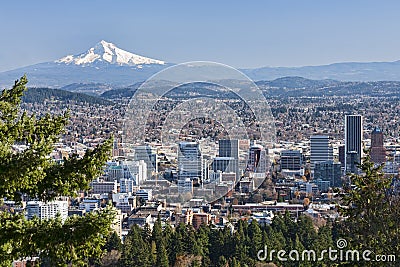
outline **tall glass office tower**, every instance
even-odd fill
[[[362,115],[345,115],[345,151],[346,155],[345,164],[345,169],[346,173],[357,173],[357,164],[361,163],[362,153],[362,138],[363,134]]]

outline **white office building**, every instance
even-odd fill
[[[137,161],[130,161],[124,162],[124,167],[125,165],[127,170],[130,174],[130,176],[124,178],[133,180],[135,186],[140,186],[143,182],[147,180],[148,176],[148,172],[147,163],[143,160],[139,160]]]
[[[38,201],[28,201],[26,207],[26,212],[27,210],[26,216],[28,219],[32,219],[35,215],[36,216],[41,219],[46,219],[55,218],[58,213],[61,217],[63,221],[68,217],[68,201],[53,201],[45,203],[46,202]]]
[[[141,160],[145,162],[146,164],[147,172],[147,176],[150,177],[154,174],[158,172],[158,164],[157,153],[156,149],[148,145],[144,145],[146,146],[136,146],[134,149],[134,159],[135,161],[139,161]]]
[[[126,179],[124,178],[120,180],[120,192],[123,193],[133,193],[134,191],[135,183],[133,179]]]
[[[79,205],[79,209],[81,210],[85,210],[87,212],[91,212],[98,209],[100,206],[100,201],[97,199],[84,199]]]
[[[314,169],[316,161],[317,162],[333,161],[333,149],[329,144],[329,136],[321,135],[312,135],[310,139],[311,153],[310,157],[311,169]]]

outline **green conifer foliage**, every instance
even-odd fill
[[[39,118],[20,111],[21,98],[26,90],[27,79],[25,76],[16,81],[12,88],[3,90],[0,95],[0,202],[4,199],[21,202],[23,196],[45,201],[52,200],[59,196],[74,196],[80,190],[85,190],[89,188],[89,183],[101,174],[105,163],[110,155],[112,140],[108,140],[94,149],[87,151],[83,158],[73,155],[61,164],[55,163],[49,156],[53,149],[53,145],[64,131],[68,118],[68,112],[60,116],[47,115]],[[9,266],[12,260],[28,257],[39,257],[42,263],[49,266],[86,265],[90,258],[98,258],[102,253],[102,248],[109,233],[114,214],[110,208],[81,217],[70,217],[63,223],[61,218],[41,220],[37,218],[28,221],[23,214],[4,208],[0,210],[0,266]],[[25,144],[27,149],[17,152],[12,148],[16,144]]]

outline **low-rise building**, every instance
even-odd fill
[[[207,225],[210,223],[211,219],[211,214],[205,213],[194,213],[192,216],[192,225],[195,229],[199,229],[202,224]]]
[[[116,193],[117,191],[117,180],[111,181],[104,181],[100,180],[98,181],[94,181],[91,183],[92,189],[93,194],[97,194],[110,193]]]
[[[128,219],[128,224],[129,228],[133,225],[135,224],[141,226],[139,227],[144,227],[145,224],[149,224],[150,226],[151,220],[151,213],[138,213],[136,214],[132,214]]]

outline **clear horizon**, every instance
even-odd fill
[[[190,3],[182,1],[167,3],[161,1],[141,2],[122,2],[112,3],[104,1],[73,1],[57,3],[48,1],[35,2],[23,1],[5,2],[0,12],[1,34],[3,38],[0,47],[0,72],[10,70],[29,65],[55,60],[70,54],[78,54],[84,52],[102,39],[113,43],[122,49],[140,55],[173,63],[201,60],[220,62],[238,68],[251,68],[268,66],[281,67],[324,65],[341,62],[382,62],[399,60],[400,39],[397,35],[397,27],[400,23],[400,18],[397,13],[400,8],[400,2],[394,1],[348,1],[323,2],[319,1],[274,1],[257,1],[245,4],[237,1]]]

